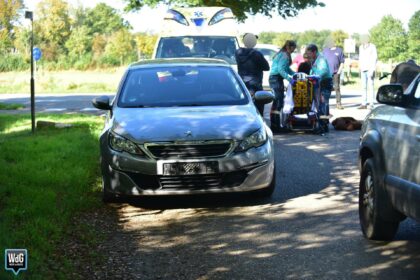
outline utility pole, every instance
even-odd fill
[[[33,47],[33,12],[31,11],[25,11],[25,18],[32,20],[31,21],[31,71],[30,88],[31,94],[30,98],[31,104],[31,121],[32,133],[35,133],[35,94],[34,73],[34,68]]]

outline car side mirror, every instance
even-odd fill
[[[273,101],[274,99],[274,94],[270,91],[257,91],[254,96],[256,102],[260,104],[267,104]]]
[[[404,104],[404,94],[403,96],[404,91],[402,85],[400,84],[388,84],[382,86],[378,89],[377,96],[377,101],[380,103],[384,104],[400,106]]]
[[[101,97],[97,97],[92,100],[92,105],[96,108],[102,110],[111,110],[112,106],[110,105],[110,101],[108,96],[99,96]]]

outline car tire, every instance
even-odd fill
[[[376,171],[373,159],[369,157],[363,165],[359,186],[359,218],[361,227],[363,234],[367,239],[374,240],[392,240],[397,232],[399,224],[399,220],[384,220],[381,215],[382,209],[387,209],[387,211],[396,212],[393,208],[388,198],[384,193]]]
[[[272,181],[271,181],[269,186],[263,189],[257,191],[257,193],[256,193],[258,197],[265,198],[271,197],[275,190],[276,184],[276,169],[274,165],[273,174]]]

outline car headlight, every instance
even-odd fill
[[[144,155],[143,151],[136,144],[129,140],[123,137],[112,132],[110,132],[109,135],[109,144],[112,149],[119,152],[125,151],[131,154],[142,155]]]
[[[250,148],[254,147],[258,147],[264,144],[267,140],[267,134],[264,128],[262,128],[257,131],[244,139],[239,144],[235,150],[236,151],[244,151],[249,149]]]

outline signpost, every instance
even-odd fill
[[[33,73],[34,71],[33,62],[34,58],[33,37],[33,12],[31,11],[25,11],[25,18],[30,19],[31,21],[31,77],[30,82],[31,100],[31,121],[32,133],[36,132],[35,131],[35,90],[34,77]]]

